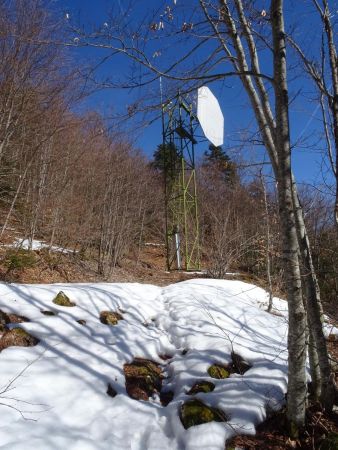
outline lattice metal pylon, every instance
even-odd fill
[[[200,258],[199,229],[195,163],[195,148],[196,141],[194,137],[195,131],[198,125],[198,121],[191,108],[179,94],[174,101],[163,106],[162,112],[163,134],[163,153],[165,188],[166,232],[167,266],[168,270],[200,270]]]

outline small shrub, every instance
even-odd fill
[[[5,255],[4,262],[5,268],[6,266],[9,272],[15,270],[22,270],[28,268],[34,267],[37,261],[35,253],[32,251],[21,249],[17,250],[8,250]]]

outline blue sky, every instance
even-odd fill
[[[212,84],[210,87],[220,101],[225,119],[225,148],[234,146],[237,142],[239,134],[243,133],[243,129],[254,124],[248,100],[238,80],[229,77],[225,82]],[[314,134],[320,130],[320,112],[315,101],[309,101],[309,97],[313,97],[313,87],[307,80],[294,78],[300,71],[296,66],[290,75],[290,91],[291,97],[296,96],[290,107],[290,117],[292,136],[294,141],[300,136],[304,137],[309,136],[307,144],[313,145],[317,140]],[[72,21],[83,24],[89,29],[93,26],[103,25],[108,18],[108,13],[113,6],[118,11],[125,12],[129,1],[117,0],[55,0],[54,5],[59,14],[69,14]],[[108,115],[118,112],[125,112],[128,106],[134,102],[141,95],[159,95],[159,84],[155,83],[149,91],[137,89],[132,90],[107,89],[96,94],[89,98],[82,107],[95,109]],[[314,14],[308,8],[309,0],[287,0],[285,4],[289,25],[296,23],[306,24],[305,30],[309,32],[304,36],[304,29],[300,36],[305,46],[310,49],[317,38],[320,27]],[[296,147],[293,151],[294,171],[298,180],[302,182],[321,183],[320,168],[322,159],[317,150],[313,149]],[[142,20],[144,17],[148,24],[153,17],[155,22],[160,20],[160,15],[164,10],[165,6],[173,6],[175,0],[147,0],[137,0],[130,16],[124,19],[128,28],[127,20]],[[150,157],[161,140],[161,125],[158,121],[132,133],[137,145]],[[131,72],[130,61],[122,57],[114,57],[109,60],[97,70],[96,75],[100,78],[112,77],[120,81]],[[106,55],[103,51],[97,50],[80,49],[75,52],[75,57],[94,65]],[[248,155],[254,154],[258,159],[262,159],[263,155],[262,149],[253,153],[252,149],[248,149]],[[204,143],[197,147],[200,155],[207,148],[208,144]],[[262,8],[268,8],[270,2],[262,0],[260,2]],[[178,50],[169,48],[166,53],[171,57]],[[192,6],[196,5],[196,0],[185,0],[184,3]],[[263,65],[268,72],[270,68],[263,55]],[[201,57],[205,57],[208,49],[202,51]],[[177,7],[183,2],[183,0],[177,0]],[[156,40],[153,45],[156,50]],[[294,62],[292,56],[289,61]]]

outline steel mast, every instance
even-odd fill
[[[192,111],[192,106],[187,103],[179,93],[174,100],[162,105],[162,121],[163,141],[162,145],[164,169],[166,230],[167,270],[200,270],[200,256],[199,229],[195,162],[195,148],[196,142],[194,135],[199,123],[197,118]]]

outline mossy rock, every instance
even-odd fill
[[[121,314],[115,311],[102,311],[100,314],[100,322],[107,325],[114,326],[121,320],[123,320],[123,318]]]
[[[161,391],[163,377],[161,368],[156,363],[152,361],[141,358],[135,358],[132,363],[124,365],[124,371],[126,383],[126,391],[131,398],[139,400],[148,400],[152,395]]]
[[[229,419],[225,413],[218,409],[210,407],[206,405],[198,399],[193,399],[186,402],[181,406],[180,415],[181,421],[185,429],[187,429],[193,426],[199,425],[207,423],[214,421],[219,422],[225,422]]]
[[[243,357],[239,355],[232,351],[231,356],[232,361],[230,364],[224,365],[216,363],[209,367],[208,373],[212,378],[219,379],[223,379],[227,378],[234,373],[242,375],[250,369],[252,368],[252,365],[243,359]]]
[[[328,434],[328,435],[322,442],[320,445],[319,450],[338,450],[338,433],[332,432]]]
[[[72,307],[76,306],[76,303],[72,302],[66,294],[62,291],[60,291],[55,298],[54,297],[53,303],[64,307]]]
[[[211,377],[217,379],[225,379],[229,377],[231,372],[231,368],[228,365],[214,364],[208,368],[208,373],[210,376]]]
[[[13,346],[29,347],[37,345],[39,343],[39,339],[29,334],[28,332],[21,328],[14,328],[5,332],[0,339],[0,351],[6,348]]]
[[[46,316],[56,316],[57,314],[57,312],[49,310],[40,310],[41,313]]]
[[[187,394],[190,395],[196,394],[199,393],[207,393],[211,392],[215,389],[215,385],[213,383],[206,380],[202,380],[197,382],[192,386],[192,387]]]

